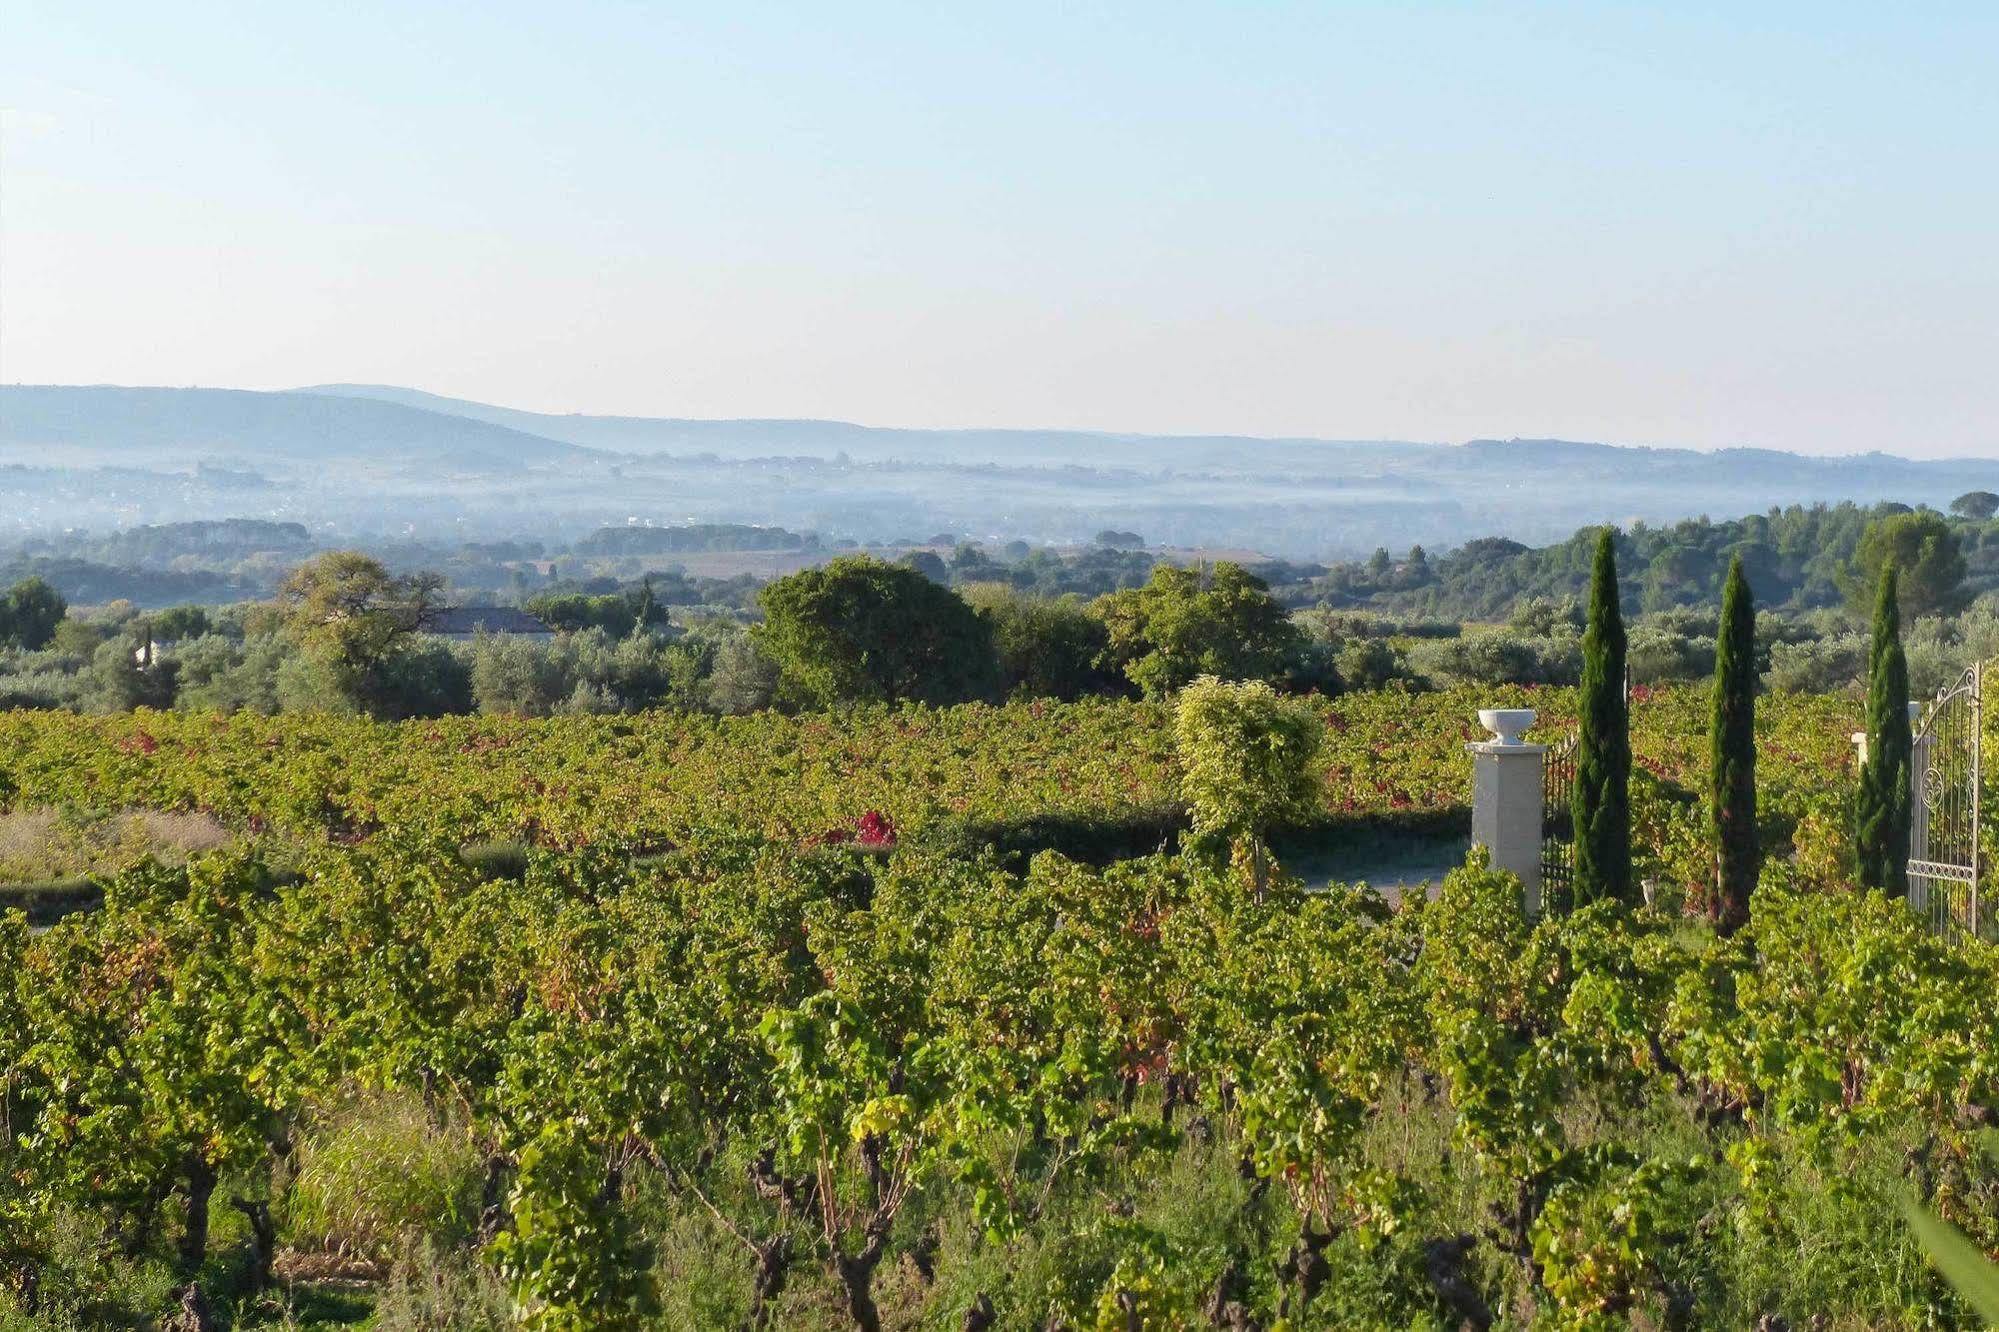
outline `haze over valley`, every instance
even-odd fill
[[[368,539],[572,541],[603,525],[754,524],[816,534],[826,543],[876,544],[948,533],[962,539],[1072,545],[1106,529],[1137,532],[1155,546],[1240,550],[1289,559],[1351,558],[1377,547],[1449,549],[1478,536],[1545,544],[1594,521],[1664,523],[1699,514],[1729,516],[1792,504],[1893,501],[1942,508],[1954,496],[1999,481],[1999,463],[1976,459],[1912,460],[1883,453],[1833,457],[1748,449],[1704,452],[1550,440],[1476,440],[1463,443],[1147,435],[1058,430],[905,430],[817,420],[706,420],[533,413],[387,386],[328,384],[284,392],[118,387],[0,386],[0,486],[9,543],[159,523],[246,518],[303,524],[319,544]]]

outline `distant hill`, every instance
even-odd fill
[[[1149,543],[1324,560],[1420,543],[1439,552],[1483,536],[1546,544],[1590,523],[1667,523],[1702,514],[1737,514],[1793,504],[1893,501],[1941,507],[1968,489],[1999,489],[1999,461],[1913,461],[1883,454],[1817,458],[1749,448],[1708,453],[1547,439],[1475,440],[1465,444],[1147,435],[1057,430],[902,430],[816,420],[707,420],[533,413],[388,386],[329,384],[284,392],[112,387],[0,387],[0,532],[24,537],[242,517],[386,539],[578,539],[595,530],[738,525],[878,543],[949,530],[973,540],[1085,541],[1105,529],[1141,534]]]
[[[694,419],[533,413],[390,386],[329,384],[298,390],[305,393],[366,398],[464,417],[594,448],[644,454],[711,454],[726,458],[797,456],[831,458],[843,454],[854,460],[948,463],[1076,464],[1097,467],[1241,467],[1250,448],[1262,463],[1305,462],[1318,467],[1364,460],[1383,461],[1415,451],[1447,447],[1395,441],[1349,441],[1228,436],[1163,436],[1052,429],[902,429],[814,419]]]
[[[177,458],[187,467],[206,461],[322,463],[340,459],[497,472],[574,460],[587,454],[576,445],[451,413],[429,412],[386,400],[293,392],[270,393],[200,388],[132,388],[97,386],[0,386],[0,449],[61,450],[74,461],[135,463]]]

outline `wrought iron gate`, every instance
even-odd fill
[[[1574,904],[1574,834],[1572,805],[1580,735],[1578,731],[1548,747],[1543,760],[1543,799],[1541,829],[1540,870],[1541,883],[1540,898],[1543,913],[1570,910]]]
[[[1974,663],[1924,708],[1914,736],[1911,830],[1907,868],[1910,904],[1941,932],[1980,934],[1982,919],[1980,896],[1980,792],[1982,733],[1982,663]]]

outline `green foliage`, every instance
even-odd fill
[[[1118,591],[1099,599],[1094,608],[1105,624],[1109,640],[1101,664],[1124,675],[1150,699],[1165,698],[1204,674],[1230,680],[1274,680],[1280,678],[1301,646],[1301,636],[1262,581],[1233,563],[1221,562],[1206,571],[1161,564],[1155,567],[1145,587]]]
[[[321,553],[295,569],[282,586],[282,595],[289,608],[288,628],[308,648],[343,674],[361,675],[389,658],[423,625],[433,609],[442,579],[433,573],[393,577],[380,562],[353,550]]]
[[[14,583],[0,600],[0,643],[29,650],[39,649],[51,642],[67,611],[66,601],[48,582],[38,576],[31,576]]]
[[[1999,1326],[1999,1266],[1954,1227],[1913,1206],[1904,1206],[1906,1219],[1932,1260],[1979,1315],[1990,1324]]]
[[[1732,939],[1609,900],[1529,922],[1517,882],[1474,855],[1429,903],[1272,876],[1260,896],[1200,855],[1145,855],[1094,868],[1047,853],[1016,869],[973,847],[857,850],[772,823],[757,837],[725,799],[815,828],[818,810],[904,787],[922,769],[947,795],[1050,811],[1067,784],[1173,789],[1169,747],[1150,771],[1116,766],[1171,734],[1162,708],[1095,703],[933,711],[864,709],[829,718],[462,719],[395,727],[325,718],[12,718],[0,732],[5,767],[30,787],[260,801],[280,826],[340,834],[287,839],[303,873],[282,881],[236,853],[118,877],[101,912],[38,934],[0,915],[0,1082],[19,1141],[0,1146],[0,1323],[31,1273],[56,1325],[136,1324],[168,1314],[199,1163],[216,1173],[215,1254],[194,1271],[229,1326],[271,1326],[289,1297],[249,1293],[250,1234],[224,1199],[268,1200],[283,1240],[311,1259],[376,1263],[375,1320],[386,1328],[498,1325],[496,1282],[528,1326],[956,1326],[987,1305],[997,1326],[1164,1324],[1424,1327],[1533,1317],[1551,1326],[1749,1326],[1766,1314],[1868,1326],[1962,1326],[1971,1316],[1878,1221],[1908,1162],[1920,1201],[1988,1248],[1999,1174],[1967,1151],[1962,1126],[1999,1094],[1999,962],[1988,945],[1940,940],[1897,901],[1764,884]],[[1437,794],[1462,799],[1466,697],[1352,696],[1311,707],[1238,687],[1226,701],[1312,714],[1340,802],[1435,762]],[[1773,809],[1816,806],[1846,720],[1825,700],[1771,699],[1787,728],[1761,769]],[[1690,787],[1704,770],[1704,690],[1645,699],[1632,717],[1646,757]],[[477,820],[517,820],[531,844],[499,881],[463,861],[461,834]],[[676,774],[705,825],[619,795]],[[17,731],[59,724],[69,745],[23,746]],[[1056,738],[1106,765],[1078,768]]]
[[[433,1123],[418,1097],[354,1092],[330,1103],[298,1134],[298,1146],[279,1228],[284,1242],[303,1250],[381,1261],[394,1260],[408,1244],[422,1237],[442,1244],[461,1244],[475,1232],[479,1208],[481,1160],[463,1130]]]
[[[1421,643],[1411,651],[1411,665],[1424,676],[1440,684],[1574,684],[1580,676],[1582,661],[1581,644],[1574,631],[1561,624],[1549,636],[1537,637],[1504,630],[1471,631],[1457,637]]]
[[[1323,732],[1322,723],[1308,706],[1284,699],[1260,680],[1234,685],[1203,676],[1183,689],[1176,707],[1175,734],[1183,774],[1181,788],[1197,835],[1223,837],[1248,848],[1255,859],[1255,879],[1260,891],[1266,881],[1264,838],[1274,823],[1309,815],[1321,789],[1314,767]]]
[[[824,566],[788,575],[767,585],[759,598],[766,619],[755,631],[756,646],[780,668],[781,689],[795,701],[822,706],[863,701],[949,703],[988,696],[997,686],[997,670],[990,627],[957,595],[913,570],[860,556],[844,556]]]
[[[1950,512],[1961,517],[1981,522],[1989,520],[1999,512],[1999,495],[1989,491],[1975,490],[1960,495],[1950,502]]]
[[[441,715],[470,707],[470,673],[442,647],[417,648],[412,640],[433,614],[443,578],[428,572],[393,577],[379,561],[355,551],[334,551],[315,556],[294,570],[283,583],[280,594],[287,607],[286,629],[303,650],[303,658],[280,673],[279,698],[288,707],[319,705],[357,709],[388,718]]]
[[[1731,566],[1724,592],[1716,658],[1710,731],[1709,828],[1716,855],[1716,881],[1709,902],[1709,917],[1727,934],[1739,929],[1750,917],[1750,897],[1761,871],[1761,849],[1756,818],[1755,657],[1755,615],[1749,587],[1739,557]]]
[[[1570,1178],[1554,1186],[1531,1228],[1532,1254],[1558,1311],[1554,1326],[1574,1328],[1608,1328],[1630,1325],[1623,1315],[1655,1284],[1663,1262],[1680,1239],[1674,1223],[1685,1220],[1684,1208],[1675,1208],[1673,1194],[1696,1176],[1697,1166],[1648,1159],[1628,1167],[1621,1161],[1590,1183]]]
[[[1583,646],[1584,662],[1579,703],[1580,733],[1573,797],[1575,905],[1601,900],[1635,903],[1637,886],[1632,873],[1630,791],[1631,756],[1625,688],[1626,641],[1619,598],[1613,533],[1607,528],[1599,535]],[[1549,902],[1557,911],[1570,904]]]
[[[1980,992],[1993,978],[1991,954],[1965,951],[1935,938],[1904,905],[1877,894],[1804,894],[1765,885],[1756,895],[1751,924],[1678,980],[1670,1026],[1680,1032],[1679,1061],[1720,1102],[1750,1111],[1759,1126],[1799,1132],[1815,1143],[1857,1139],[1907,1115],[1941,1128],[1993,1094],[1999,1071],[1988,1058],[1997,1030],[1991,995]]]
[[[1006,695],[1068,699],[1115,690],[1120,681],[1101,670],[1097,664],[1109,641],[1105,627],[1077,597],[1042,598],[1026,595],[1003,583],[974,584],[963,588],[964,597],[990,625],[998,658],[1001,686]]]
[[[148,641],[119,635],[101,644],[93,655],[89,675],[92,687],[91,702],[96,711],[123,712],[140,707],[163,709],[174,705],[179,663],[165,659],[151,659]]]
[[[545,593],[524,601],[522,609],[560,632],[576,632],[593,628],[600,629],[613,638],[624,638],[639,628],[652,629],[663,627],[668,620],[666,609],[653,593],[652,581],[649,576],[634,590],[621,593]]]
[[[514,1227],[496,1236],[489,1247],[496,1266],[514,1290],[518,1323],[530,1332],[605,1332],[644,1328],[659,1304],[648,1251],[615,1194],[616,1179],[607,1179],[603,1156],[575,1126],[552,1122],[520,1151],[510,1206]]]
[[[163,643],[195,638],[213,631],[214,625],[206,609],[201,606],[189,604],[176,606],[154,613],[147,618],[149,631],[153,638]]]
[[[1799,611],[1839,605],[1850,576],[1849,564],[1869,521],[1907,511],[1905,506],[1887,503],[1872,506],[1840,505],[1796,505],[1726,521],[1695,518],[1659,527],[1635,523],[1620,539],[1620,558],[1627,580],[1628,610],[1654,612],[1679,607],[1712,607],[1718,602],[1726,569],[1738,555],[1760,603]],[[1298,587],[1282,589],[1290,599],[1303,602],[1322,600],[1404,616],[1423,615],[1463,621],[1494,622],[1537,599],[1553,605],[1582,598],[1590,581],[1598,529],[1591,526],[1560,542],[1536,549],[1498,537],[1477,538],[1419,566],[1414,558],[1382,575],[1363,560],[1337,564]],[[1958,529],[1973,584],[1982,589],[1992,585],[1991,557],[1980,533]]]
[[[1854,801],[1855,840],[1860,884],[1899,897],[1907,895],[1907,862],[1912,814],[1912,736],[1908,711],[1909,679],[1900,637],[1897,567],[1891,564],[1882,568],[1873,624],[1866,711],[1867,759],[1861,770]]]
[[[1881,516],[1870,521],[1855,549],[1843,585],[1850,610],[1857,616],[1868,612],[1886,570],[1896,570],[1899,614],[1909,619],[1928,614],[1949,613],[1961,608],[1964,600],[1962,586],[1968,569],[1956,534],[1946,520],[1932,511],[1920,510]]]

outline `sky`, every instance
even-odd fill
[[[532,409],[701,417],[827,417],[898,426],[998,426],[1427,440],[1544,436],[1643,444],[1999,457],[1999,6],[1988,3],[1219,4],[657,3],[244,3],[0,0],[0,381],[282,387],[337,381],[393,383]]]

